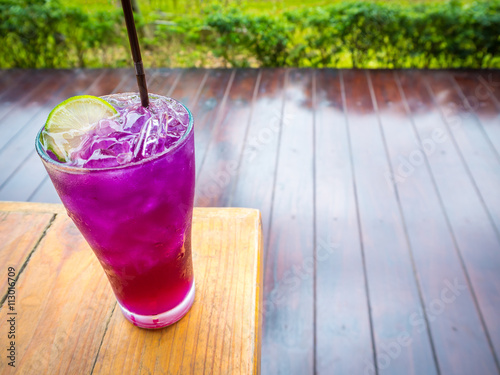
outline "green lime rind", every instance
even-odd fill
[[[94,96],[86,95],[72,97],[64,101],[55,107],[50,113],[47,120],[41,135],[42,145],[53,153],[59,161],[64,162],[68,161],[70,152],[80,146],[82,140],[85,134],[92,130],[97,122],[102,119],[112,117],[117,114],[117,110],[103,99]]]

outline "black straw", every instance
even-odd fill
[[[135,26],[132,8],[130,0],[121,0],[124,13],[127,30],[134,63],[137,80],[141,101],[143,107],[149,107],[149,101],[145,73],[142,61],[139,43],[137,33]]]

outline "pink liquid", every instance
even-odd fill
[[[83,144],[71,154],[75,158],[67,164],[56,162],[46,154],[38,141],[37,149],[57,191],[70,216],[94,251],[106,273],[119,303],[128,319],[143,327],[156,328],[169,324],[183,316],[192,303],[193,273],[191,257],[191,224],[195,181],[194,146],[192,119],[184,107],[171,99],[158,101],[152,100],[152,112],[142,109],[137,98],[109,96],[104,98],[119,110],[120,116],[113,120],[104,120],[83,140]],[[143,322],[146,317],[162,314],[180,306],[187,307],[167,319]],[[145,133],[144,126],[156,126]]]

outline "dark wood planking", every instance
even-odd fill
[[[425,139],[429,138],[438,123],[443,132],[445,141],[437,144],[436,151],[428,155],[429,165],[456,241],[469,282],[468,288],[472,288],[478,310],[484,322],[483,326],[494,346],[494,350],[498,359],[500,344],[500,321],[497,316],[500,309],[500,279],[497,274],[500,267],[500,245],[495,231],[474,188],[472,180],[465,167],[447,129],[444,125],[442,116],[424,82],[424,75],[433,75],[432,71],[428,73],[414,71],[399,75],[404,94],[411,92],[408,102],[416,129],[420,138]],[[445,95],[437,91],[435,95]]]
[[[451,140],[456,144],[474,181],[481,198],[484,202],[485,208],[495,224],[498,238],[500,239],[500,196],[499,192],[500,182],[500,156],[494,148],[483,128],[474,114],[470,113],[459,94],[454,88],[449,72],[436,72],[431,75],[427,75],[429,85],[440,109],[446,117],[451,110],[452,115],[457,116],[457,121],[451,120],[449,117],[445,119],[449,124],[448,128],[452,136]]]
[[[497,315],[500,308],[498,299],[500,287],[497,274],[500,267],[498,259],[498,254],[500,247],[493,234],[491,224],[487,222],[487,218],[475,193],[469,177],[454,152],[449,137],[448,142],[436,152],[429,156],[431,171],[443,201],[443,206],[447,215],[458,245],[459,255],[463,255],[464,263],[468,272],[478,305],[485,322],[484,326],[488,328],[489,336],[498,353],[498,339],[500,335],[499,324]],[[272,108],[281,108],[284,70],[271,70],[263,69],[261,83],[258,92],[258,98],[255,103],[255,109],[253,113],[244,150],[254,148],[258,151],[253,159],[249,160],[243,152],[240,169],[233,195],[228,204],[236,206],[247,206],[261,208],[264,223],[269,222],[271,194],[276,166],[275,162],[278,146],[279,132],[262,134],[263,130],[272,128],[269,112]],[[464,346],[470,345],[472,354],[477,349],[473,345],[481,338],[476,333],[482,330],[477,325],[474,332],[466,328],[472,315],[466,308],[460,320],[447,309],[453,309],[455,305],[463,303],[462,298],[467,296],[468,290],[462,292],[455,302],[451,305],[431,323],[431,327],[442,372],[444,374],[447,365],[452,366],[439,351],[439,324],[445,325],[444,333],[448,334],[450,326],[456,327],[457,331],[453,331],[458,336],[463,335],[465,342],[460,342],[455,358],[450,356],[450,360],[459,365],[464,358],[459,353]],[[428,242],[430,248],[437,249],[437,243],[442,244],[447,242],[440,237],[447,237],[441,232],[442,221],[438,219],[433,219],[432,213],[438,209],[431,206],[429,202],[422,202],[422,207],[414,207],[415,203],[408,203],[412,196],[409,192],[407,200],[401,189],[400,191],[401,203],[407,223],[410,241],[413,247],[417,248],[411,232],[418,233],[422,231],[421,226],[431,229],[421,235],[418,243]],[[419,76],[427,73],[412,73],[406,71],[402,74],[405,92],[409,95],[408,100],[417,128],[425,139],[426,135],[425,130],[431,131],[436,122],[442,122],[438,110],[425,100],[429,100],[429,93],[425,94],[425,87],[418,84]],[[436,276],[447,275],[451,270],[455,270],[453,263],[443,265],[439,267],[431,263],[444,258],[452,249],[443,245],[440,249],[444,249],[426,260],[424,256],[425,252],[414,252],[415,259],[419,276],[427,272],[430,280],[424,280],[422,275],[421,279],[422,291],[425,295],[425,283],[429,284],[429,291],[435,284]],[[330,288],[324,272],[322,277],[320,269],[323,263],[317,262],[317,316],[318,320],[317,333],[317,354],[316,369],[321,372],[323,364],[329,365],[333,356],[337,353],[323,355],[321,344],[321,334],[326,341],[333,337],[322,331],[323,328],[319,319],[322,304],[321,293],[323,287],[325,297],[329,293]],[[202,90],[209,90],[206,86],[200,87],[208,71],[195,69],[182,71],[182,75],[172,94],[175,98],[175,92],[179,93],[183,100],[192,102],[195,107],[196,99]],[[394,104],[388,113],[382,114],[382,126],[391,130],[386,132],[386,136],[390,154],[395,155],[409,146],[408,139],[404,138],[407,142],[401,142],[399,133],[393,134],[398,131],[404,132],[408,122],[403,119],[399,122],[390,120],[390,116],[393,116]],[[289,349],[286,345],[279,351],[272,353],[267,350],[268,346],[264,343],[263,352],[263,373],[275,373],[275,363],[285,353],[284,358],[288,358]],[[23,95],[18,94],[1,96],[0,101],[4,103],[16,95],[20,95],[15,103],[23,102],[27,103],[25,95],[31,95],[32,90],[44,80],[43,75],[47,72],[42,72],[37,79],[30,78]],[[92,91],[94,95],[109,94],[113,89],[108,77],[104,76],[95,81],[90,89],[84,90],[87,92]],[[124,70],[109,71],[111,75],[115,75],[121,83],[119,87],[134,86],[135,78],[129,69]],[[492,103],[498,106],[498,100],[496,96],[500,90],[500,86],[493,86],[496,78],[500,83],[500,78],[497,73],[493,72],[491,84],[489,86],[493,93],[489,97]],[[45,180],[34,193],[32,198],[39,196],[50,196],[48,187],[52,187],[50,181]],[[274,283],[265,286],[266,292],[265,301],[272,302],[274,298],[281,296],[278,289],[273,289]],[[414,172],[405,183],[416,178],[424,184],[426,180],[425,171],[420,171],[425,166],[420,166],[418,171]],[[335,222],[329,214],[317,212],[316,218],[318,240],[320,237],[321,215],[331,222]],[[418,213],[425,208],[431,209],[428,219],[432,225],[425,226],[424,221],[417,221],[422,215]],[[321,149],[320,145],[323,140],[320,126],[319,117],[317,117],[317,130],[316,139],[318,153]],[[276,248],[268,248],[266,270],[279,263],[268,260],[277,255],[272,251]],[[273,327],[268,325],[267,343],[279,337]],[[160,75],[162,70],[154,70],[149,82],[150,88],[156,84],[160,86],[160,81],[155,84],[155,79]],[[411,193],[429,196],[420,188],[412,184],[412,189],[408,188]],[[489,72],[480,71],[466,74],[473,74],[476,78],[480,75],[487,81]],[[483,121],[484,111],[480,107],[475,111],[482,125],[486,125]],[[320,177],[321,167],[317,162],[317,184],[323,183],[324,177]],[[282,231],[277,235],[289,237],[291,232],[283,224]],[[447,342],[449,354],[455,348],[454,341]],[[381,95],[386,98],[385,94],[387,87],[383,86],[380,95],[376,88],[377,99]],[[327,209],[321,206],[322,199],[318,195],[316,209]],[[252,146],[253,140],[258,139],[260,135],[265,141]],[[327,169],[335,166],[327,162],[324,167],[325,173],[328,173]],[[422,256],[422,264],[428,265],[428,267],[418,265],[418,256]],[[487,370],[489,362],[478,359]],[[339,363],[332,371],[340,373],[341,367]],[[208,158],[212,157],[213,146],[210,146],[211,150],[206,153]],[[27,173],[25,183],[29,185],[28,175],[33,175],[37,173]],[[439,239],[433,241],[434,235],[435,231],[439,233]],[[278,110],[278,115],[271,114],[271,118],[282,118]],[[472,361],[476,355],[470,354],[466,359]],[[358,352],[350,355],[359,361]],[[13,103],[9,102],[8,110],[14,109]],[[339,322],[338,316],[332,316],[335,323]],[[489,130],[485,128],[489,138],[493,139]],[[317,154],[316,162],[324,160]],[[347,364],[346,357],[342,355],[342,362]],[[327,83],[319,79],[318,86]],[[340,308],[337,304],[332,304],[331,308]],[[457,79],[457,84],[462,88],[462,82]],[[338,200],[334,208],[340,209]],[[464,96],[468,91],[470,94],[470,89],[464,89]],[[94,71],[87,71],[91,74],[98,76]],[[316,71],[320,76],[327,73]],[[218,98],[223,98],[224,89]],[[310,309],[309,304],[305,304],[305,309]],[[382,373],[391,369],[380,369]],[[325,115],[325,119],[327,122],[330,115]],[[227,106],[226,110],[231,112],[231,108]],[[432,195],[428,200],[434,202]],[[455,76],[462,73],[452,72]],[[221,112],[221,121],[225,112]],[[283,278],[284,282],[292,279]],[[431,302],[424,297],[424,302]],[[336,276],[332,271],[332,279]],[[464,368],[468,368],[469,364],[465,364]],[[494,119],[491,126],[495,126]],[[0,79],[5,78],[5,73]],[[283,251],[280,256],[285,256]],[[441,95],[437,91],[436,96]],[[391,98],[389,102],[395,102]],[[20,191],[24,188],[20,185]],[[489,209],[495,209],[490,205]],[[285,288],[291,286],[285,284]],[[327,345],[334,341],[330,340]],[[494,109],[489,107],[488,111]],[[0,178],[4,172],[3,168]],[[324,300],[323,306],[327,304]],[[324,140],[327,146],[328,141]],[[341,292],[345,292],[344,287]],[[446,319],[446,324],[442,322]],[[2,159],[0,154],[0,163]],[[357,239],[353,238],[353,242]]]
[[[133,72],[129,69],[106,69],[102,71],[100,70],[92,71],[94,70],[88,70],[88,73],[93,74],[95,79],[93,83],[90,87],[86,88],[82,94],[97,96],[101,96],[116,93],[119,86],[124,84],[124,82],[131,79],[131,74],[133,77]],[[102,72],[102,74],[98,73]]]
[[[182,71],[179,69],[149,69],[147,72],[147,84],[149,93],[167,96],[175,88],[179,81]],[[135,75],[132,75],[121,82],[115,91],[118,92],[138,92],[137,80]]]
[[[196,169],[198,175],[202,160],[211,137],[211,131],[220,116],[220,113],[223,109],[223,98],[227,90],[232,72],[229,70],[211,69],[213,70],[188,70],[184,72],[183,76],[173,91],[171,96],[185,104],[192,113],[194,119],[195,141]]]
[[[275,250],[267,246],[269,238],[269,228],[271,217],[272,198],[276,171],[277,167],[276,163],[280,136],[281,123],[283,119],[282,111],[284,102],[285,69],[261,69],[261,75],[256,98],[254,103],[247,135],[243,148],[236,182],[228,206],[259,208],[262,216],[265,257],[264,262],[265,266],[264,272],[274,267],[276,261],[274,260]],[[269,374],[276,373],[274,366],[277,358],[282,356],[281,351],[275,351],[274,356],[269,353],[268,348],[273,345],[272,341],[275,339],[274,332],[269,329],[263,329],[262,363],[262,374]],[[267,318],[267,312],[277,308],[276,301],[279,294],[271,292],[274,285],[270,285],[266,277],[264,283],[264,301],[262,311],[264,323]]]
[[[219,80],[225,83],[225,87],[220,86],[218,95],[213,96],[207,100],[203,97],[203,90],[197,105],[204,103],[207,108],[203,108],[200,113],[196,108],[195,110],[199,119],[195,128],[196,158],[196,176],[198,177],[203,166],[209,145],[213,136],[214,130],[218,128],[222,119],[227,113],[229,109],[226,103],[227,99],[235,74],[235,70],[225,70],[214,71],[220,76],[216,82],[218,84]],[[215,84],[210,81],[211,76],[209,74],[206,86]],[[204,113],[205,109],[209,109],[208,117],[205,117]],[[212,112],[212,106],[214,110]]]
[[[313,374],[314,368],[314,267],[310,268],[310,262],[314,263],[314,208],[313,165],[314,161],[313,140],[313,111],[311,99],[312,85],[312,70],[291,69],[286,80],[284,113],[287,117],[283,121],[281,129],[278,164],[272,212],[269,246],[264,277],[265,287],[264,299],[276,297],[273,303],[265,305],[265,310],[262,364],[263,372],[273,374]]]
[[[205,157],[199,167],[200,172],[197,181],[196,206],[226,206],[237,177],[238,168],[252,109],[252,100],[259,75],[259,71],[254,69],[242,69],[237,70],[226,101],[224,110],[219,121],[212,130],[212,134],[205,153]]]
[[[33,71],[32,75],[26,78],[26,85],[22,85],[18,86],[15,92],[8,94],[9,101],[1,101],[10,108],[3,117],[0,117],[0,133],[3,135],[0,138],[0,151],[4,149],[5,147],[18,132],[43,108],[53,95],[54,95],[70,82],[73,74],[69,71],[47,71],[43,76],[37,71]],[[22,90],[21,94],[17,95],[17,90]]]
[[[11,110],[8,115],[4,117],[0,123],[0,131],[7,134],[5,138],[0,138],[0,170],[2,170],[0,177],[0,190],[20,165],[22,165],[30,153],[34,152],[34,141],[37,132],[46,120],[46,115],[40,116],[52,98],[58,94],[69,83],[71,76],[71,72],[65,71],[48,75],[49,80],[44,80],[45,84],[41,86],[35,84],[36,88],[31,93],[32,101],[28,103],[23,100],[14,104],[15,109]]]
[[[16,70],[5,70],[1,71],[0,82],[0,98],[2,101],[7,99],[6,97],[10,89],[14,88],[23,80],[24,76],[28,74],[29,70],[14,69]]]
[[[497,104],[500,104],[500,70],[479,70],[475,71],[478,81],[484,84],[485,87],[487,87]]]
[[[114,87],[112,93],[138,92],[137,80],[133,70],[130,69],[122,72],[122,78],[118,85]],[[149,86],[150,80],[154,78],[154,73],[146,77]]]
[[[500,156],[500,102],[498,106],[487,87],[477,79],[477,74],[473,72],[462,72],[458,71],[451,74],[456,83],[456,87],[461,98],[466,104],[466,109],[474,113],[481,125],[489,140],[495,149],[496,154]],[[498,88],[500,90],[500,79]]]
[[[182,75],[180,80],[171,94],[171,97],[179,101],[188,107],[192,111],[198,99],[200,93],[209,74],[210,70],[200,69],[186,69],[182,71]],[[195,117],[195,129],[196,127],[197,120]]]
[[[194,119],[195,138],[196,170],[198,175],[200,167],[211,137],[213,128],[220,117],[221,113],[224,109],[224,98],[228,88],[232,74],[232,70],[224,70],[216,69],[207,71],[208,74],[200,92],[192,92],[193,97],[189,101],[196,101],[191,107],[187,106],[192,112]],[[174,98],[181,97],[175,90],[172,95]]]
[[[358,223],[346,120],[343,108],[339,70],[316,70],[315,141],[315,153],[316,179],[315,183],[316,205],[316,320],[316,368],[318,374],[363,374],[366,368],[373,366],[373,355],[370,325]]]
[[[158,94],[165,95],[166,93],[162,91],[168,86],[173,84],[176,80],[177,76],[180,72],[179,70],[165,69],[148,69],[146,73],[148,92]],[[115,92],[138,92],[137,80],[133,70],[127,72],[124,80],[116,87]]]
[[[47,174],[43,166],[37,153],[32,151],[27,158],[23,162],[0,189],[0,200],[5,201],[28,201],[30,197],[38,186],[42,183]],[[30,181],[30,184],[25,182]]]
[[[371,71],[370,75],[372,80],[379,116],[391,164],[391,173],[395,174],[396,188],[400,200],[422,296],[441,374],[450,374],[495,373],[494,362],[470,290],[451,290],[449,284],[467,285],[467,278],[463,271],[452,234],[448,225],[441,203],[425,160],[424,152],[414,131],[403,99],[392,71]],[[406,179],[397,172],[404,163],[403,161],[418,160],[411,174]],[[442,141],[439,137],[432,138],[432,132],[429,138],[422,139],[429,153],[436,148],[435,140]],[[425,330],[423,316],[418,315],[418,329]],[[434,125],[436,130],[445,126],[442,122],[436,121]],[[415,92],[411,91],[406,94],[411,101]],[[485,366],[479,371],[477,362]],[[471,357],[475,358],[475,362],[470,361]]]
[[[8,113],[16,107],[12,104],[16,104],[24,99],[26,104],[26,97],[30,97],[32,91],[36,86],[45,84],[43,83],[52,75],[57,73],[53,70],[46,71],[34,70],[28,70],[28,71],[12,84],[12,82],[2,93],[0,105],[0,121]]]
[[[260,209],[262,216],[265,259],[264,301],[262,311],[264,322],[262,353],[262,374],[276,374],[276,366],[282,354],[287,352],[287,348],[280,349],[272,342],[280,336],[275,336],[272,325],[266,330],[267,313],[273,312],[278,306],[285,291],[281,290],[277,286],[273,293],[274,284],[268,281],[273,276],[265,273],[275,268],[276,261],[276,249],[266,246],[269,242],[269,231],[274,183],[277,167],[276,163],[279,146],[280,132],[284,117],[282,112],[284,101],[285,69],[261,69],[261,77],[244,146],[236,183],[228,205],[239,207],[254,207]],[[269,353],[269,348],[273,348],[275,357]],[[286,116],[285,124],[290,120],[290,116]],[[282,284],[281,289],[290,287]]]
[[[261,76],[257,93],[252,112],[247,135],[242,150],[241,160],[235,185],[231,198],[227,203],[230,206],[258,208],[261,212],[263,224],[263,236],[267,244],[272,202],[272,196],[277,165],[276,163],[281,125],[283,119],[282,112],[284,100],[284,87],[285,69],[261,69]],[[270,254],[265,246],[266,256]]]
[[[156,70],[151,70],[153,74],[151,78],[148,82],[148,89],[150,93],[158,94],[159,95],[170,96],[173,91],[178,85],[183,74],[183,70],[179,69],[154,69]],[[150,71],[149,69],[147,73]]]
[[[33,202],[56,203],[62,203],[48,175],[46,175],[44,179],[40,185],[34,190],[32,194],[28,199],[28,201]]]
[[[16,200],[28,200],[42,182],[45,176],[45,171],[41,162],[37,159],[34,144],[35,137],[51,110],[59,103],[69,97],[85,93],[95,94],[98,90],[99,82],[104,82],[104,86],[109,87],[114,84],[115,88],[122,79],[121,74],[116,74],[112,71],[90,70],[76,71],[72,78],[71,84],[66,85],[63,89],[51,95],[41,108],[9,143],[5,148],[0,151],[0,168],[5,172],[0,178],[0,199],[16,198]],[[31,181],[29,185],[24,186],[27,179]],[[31,186],[31,191],[27,188]]]
[[[346,100],[346,108],[350,137],[362,238],[365,259],[377,363],[379,374],[400,374],[405,373],[436,374],[437,370],[433,355],[430,338],[426,330],[421,332],[409,324],[410,316],[422,308],[411,260],[407,239],[397,203],[397,199],[385,176],[388,166],[384,145],[375,114],[366,77],[364,71],[342,71]],[[406,340],[411,340],[412,344],[408,346],[399,346],[400,352],[392,358],[388,349],[397,344],[400,336],[406,336]],[[361,358],[363,362],[371,358]],[[368,366],[365,371],[373,371]]]

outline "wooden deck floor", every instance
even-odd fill
[[[196,205],[255,207],[261,209],[265,234],[265,280],[262,374],[500,374],[500,72],[317,70],[148,70],[150,91],[178,98],[190,108],[195,116],[197,173]],[[69,96],[84,93],[96,95],[135,90],[135,78],[131,70],[76,70],[68,71],[2,71],[0,75],[0,200],[59,202],[34,149],[34,137],[52,107]]]

